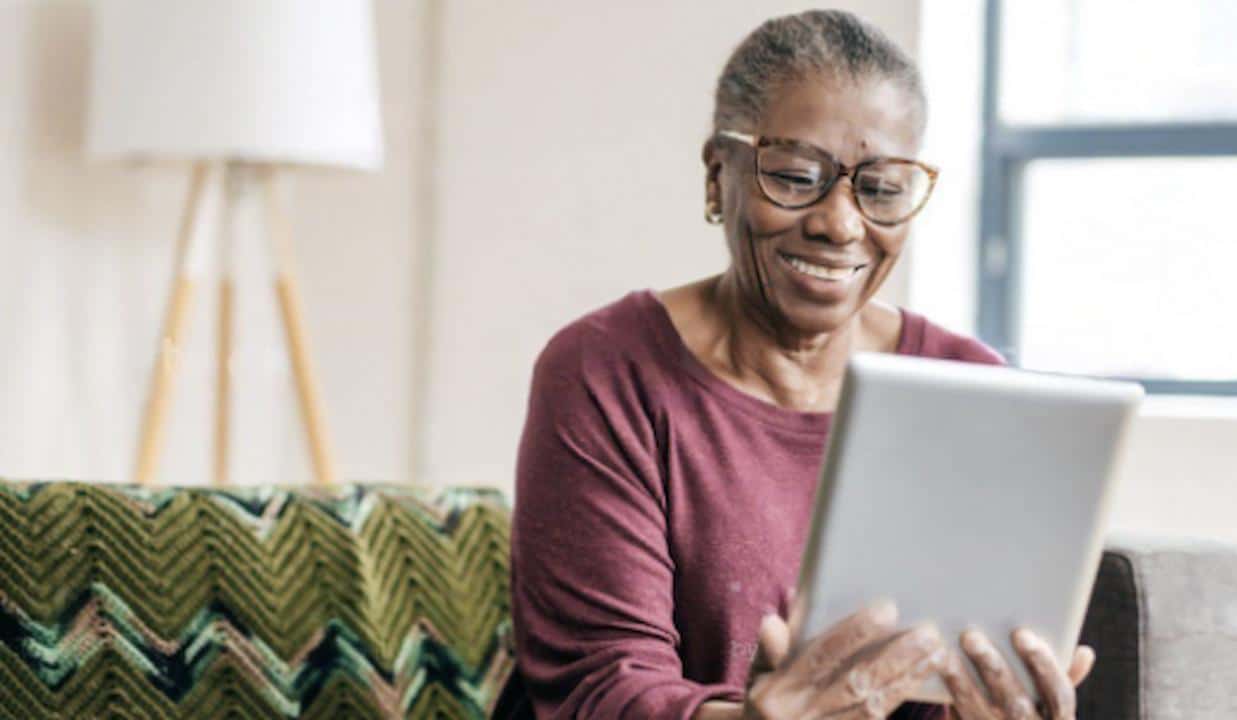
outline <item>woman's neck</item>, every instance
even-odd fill
[[[806,335],[787,327],[744,296],[733,272],[727,272],[704,283],[704,299],[714,327],[703,336],[711,339],[699,350],[709,368],[742,389],[780,406],[795,410],[825,412],[835,409],[847,360],[857,347],[860,333],[860,320],[857,314],[832,333]]]

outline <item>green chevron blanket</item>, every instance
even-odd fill
[[[148,489],[109,485],[0,482],[0,718],[484,718],[513,668],[508,589],[508,510],[500,492],[474,489],[431,491],[402,487],[344,487],[330,492],[282,488]]]

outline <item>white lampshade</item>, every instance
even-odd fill
[[[382,165],[382,140],[371,0],[96,0],[94,11],[88,150],[94,156],[164,156],[316,164],[373,170]]]

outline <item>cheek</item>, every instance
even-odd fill
[[[735,229],[739,240],[744,242],[749,232],[757,242],[762,238],[787,232],[793,228],[798,219],[798,213],[780,208],[760,197],[758,188],[748,186],[755,181],[748,175],[734,175],[727,184],[726,200],[735,211]]]
[[[785,210],[758,199],[747,196],[736,199],[732,206],[735,210],[733,221],[727,223],[728,244],[733,259],[736,263],[751,264],[753,247],[757,256],[763,258],[770,247],[768,240],[794,231],[798,218],[796,213]],[[767,258],[758,262],[767,262]]]
[[[908,234],[908,229],[904,224],[903,226],[891,229],[876,229],[870,232],[870,236],[876,248],[881,255],[881,263],[891,263],[899,257],[905,245]]]
[[[750,228],[753,235],[758,239],[765,237],[781,234],[792,230],[798,220],[798,213],[785,210],[769,203],[756,200],[748,202],[745,211],[747,224]]]

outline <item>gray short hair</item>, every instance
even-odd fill
[[[731,55],[718,80],[713,119],[713,130],[729,129],[750,132],[756,127],[773,93],[782,85],[819,73],[854,82],[876,79],[890,79],[902,85],[912,100],[917,133],[921,133],[926,121],[926,102],[918,69],[913,60],[876,27],[848,12],[837,10],[813,10],[767,20],[744,39]]]

